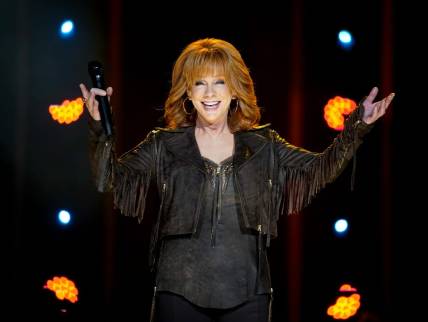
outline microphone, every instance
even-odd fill
[[[96,98],[99,104],[99,109],[102,125],[105,133],[108,137],[113,134],[112,117],[109,102],[107,96],[98,96],[97,94]],[[103,67],[101,63],[97,61],[90,61],[88,64],[88,71],[92,81],[94,87],[106,90],[106,87],[104,77],[104,71]]]

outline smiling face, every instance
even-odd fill
[[[224,75],[208,75],[206,76],[196,78],[187,93],[189,98],[192,102],[197,112],[197,121],[204,125],[222,125],[227,123],[228,112],[232,98],[232,94],[226,83]]]

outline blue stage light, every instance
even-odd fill
[[[340,219],[336,221],[334,225],[334,230],[336,234],[341,236],[347,233],[348,229],[348,221],[344,219]]]
[[[66,210],[60,210],[58,213],[58,219],[60,223],[65,225],[69,224],[69,223],[71,219],[71,214]]]
[[[347,50],[351,49],[354,45],[354,39],[352,35],[349,31],[345,30],[341,30],[338,34],[338,45],[342,48],[346,50]]]
[[[74,25],[73,21],[69,20],[65,20],[61,25],[60,30],[60,34],[63,38],[67,38],[72,36],[74,33]]]

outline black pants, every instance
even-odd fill
[[[157,297],[157,304],[155,321],[160,322],[268,322],[268,295],[258,295],[254,298],[240,305],[230,309],[214,309],[204,308],[194,305],[183,297],[169,292],[158,292]]]

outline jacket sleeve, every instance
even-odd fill
[[[155,131],[150,132],[144,141],[131,150],[125,153],[119,158],[116,157],[113,138],[107,138],[104,133],[100,121],[89,120],[89,152],[91,168],[95,181],[96,187],[99,192],[113,192],[114,206],[119,209],[121,213],[127,216],[137,217],[140,222],[143,217],[146,197],[150,182],[151,177],[154,172],[154,161],[156,153]]]
[[[279,136],[276,132],[273,132],[273,138],[275,150],[277,151],[279,167],[279,180],[284,190],[280,201],[284,209],[286,214],[296,213],[309,204],[313,197],[327,184],[335,180],[344,169],[352,157],[354,157],[354,164],[351,185],[353,185],[355,166],[355,156],[356,150],[362,142],[362,138],[370,131],[373,125],[368,125],[361,120],[364,107],[360,104],[349,116],[346,120],[344,128],[333,141],[331,145],[321,153],[315,153],[292,145]]]

